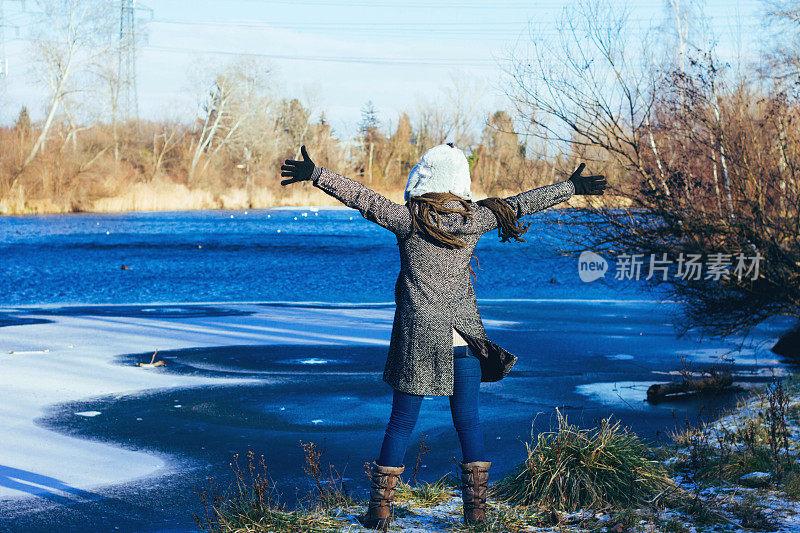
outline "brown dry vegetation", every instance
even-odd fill
[[[15,126],[0,128],[0,210],[4,214],[27,213],[98,211],[212,209],[221,208],[237,209],[289,205],[335,205],[336,201],[307,184],[280,187],[280,166],[285,158],[295,158],[299,143],[307,144],[316,163],[364,183],[401,203],[407,174],[426,149],[446,139],[433,138],[420,145],[420,131],[425,125],[412,125],[408,115],[402,115],[395,130],[387,134],[377,129],[353,143],[341,142],[333,137],[329,125],[319,122],[304,124],[302,134],[295,138],[284,124],[300,118],[308,121],[308,112],[296,99],[262,128],[249,151],[258,157],[244,158],[232,146],[202,151],[193,172],[192,165],[202,127],[146,121],[131,121],[119,126],[116,146],[112,125],[100,123],[90,125],[77,132],[59,123],[51,131],[42,149],[27,166],[22,165],[40,129],[27,119],[27,112],[22,110]],[[509,194],[557,180],[555,166],[561,163],[536,160],[524,155],[525,148],[516,133],[504,133],[493,128],[507,126],[511,119],[501,110],[489,117],[481,141],[472,152],[473,191],[476,196]]]
[[[275,148],[265,161],[243,165],[229,153],[218,152],[211,161],[204,153],[200,160],[200,169],[190,178],[190,168],[198,131],[184,125],[152,122],[129,122],[120,128],[118,157],[115,157],[114,138],[111,125],[95,124],[69,139],[68,128],[55,128],[42,152],[26,167],[21,166],[37,131],[20,120],[14,127],[0,129],[0,209],[6,213],[189,209],[266,207],[275,205],[332,204],[324,195],[303,186],[284,188],[279,185],[279,165],[285,157],[295,157],[289,141],[276,134]],[[324,125],[312,125],[304,140],[341,172],[348,170],[332,149],[336,145]]]
[[[650,258],[674,262],[664,288],[685,305],[684,328],[699,327],[719,336],[744,331],[774,315],[800,316],[800,61],[782,47],[800,44],[800,12],[793,1],[771,1],[767,19],[785,30],[773,40],[765,40],[764,46],[783,53],[768,53],[755,65],[730,65],[721,61],[712,47],[706,50],[684,45],[678,59],[670,58],[671,47],[656,35],[638,32],[623,9],[608,1],[585,1],[567,8],[559,24],[557,48],[533,38],[528,55],[518,51],[510,67],[509,96],[534,127],[533,135],[563,144],[565,151],[593,162],[593,170],[605,171],[618,194],[630,200],[630,210],[605,209],[599,202],[591,207],[591,231],[587,234],[585,213],[574,213],[575,234],[571,251],[578,252],[587,248],[610,254],[640,254],[645,272]],[[676,277],[677,261],[695,254],[707,264],[713,256],[730,266],[724,276]],[[740,253],[747,269],[758,256],[759,271],[734,273]]]

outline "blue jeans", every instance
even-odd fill
[[[466,346],[454,347],[454,386],[453,395],[448,397],[454,426],[461,444],[463,459],[465,463],[485,460],[485,451],[483,434],[478,411],[478,397],[481,374],[480,363],[477,358],[469,355]],[[394,390],[392,409],[377,463],[383,466],[402,466],[409,438],[416,423],[423,398],[421,395],[411,395]]]

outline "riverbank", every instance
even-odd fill
[[[641,464],[650,464],[648,476],[664,476],[661,485],[647,493],[641,479],[625,481],[624,474],[617,478],[622,485],[607,487],[627,495],[640,493],[647,505],[616,505],[620,496],[584,494],[583,498],[594,498],[603,504],[588,508],[573,509],[564,497],[552,499],[557,505],[542,504],[517,505],[510,498],[497,496],[499,486],[505,483],[504,497],[508,495],[511,474],[499,482],[490,483],[486,524],[467,528],[461,521],[462,507],[458,479],[450,474],[433,483],[407,483],[417,473],[407,470],[397,490],[391,530],[400,533],[487,531],[496,532],[541,532],[686,533],[698,531],[765,531],[786,533],[800,531],[800,465],[797,454],[800,444],[800,385],[795,377],[775,381],[757,390],[728,413],[713,421],[675,433],[673,446],[647,450]],[[250,525],[281,533],[308,531],[339,533],[370,530],[361,527],[356,518],[366,511],[366,501],[354,501],[335,477],[310,500],[316,503],[302,511],[282,512],[276,502],[248,499],[252,513],[248,519],[236,514],[242,502],[218,499],[213,508],[220,511],[205,530],[226,533],[245,532]],[[584,438],[593,450],[603,450],[602,456],[572,464],[584,471],[570,471],[570,467],[547,474],[547,485],[539,490],[555,490],[562,480],[569,480],[571,494],[580,498],[612,460],[624,471],[628,457],[608,457],[609,453],[623,453],[609,444],[609,429],[613,424],[582,432],[562,421],[552,433],[531,443],[522,473],[541,463],[541,455],[554,451],[560,459],[577,449],[576,439]],[[615,436],[626,440],[630,434],[619,429]],[[245,473],[240,480],[250,481]],[[605,443],[590,442],[603,438]]]
[[[275,207],[304,206],[324,207],[343,205],[334,198],[320,191],[309,184],[298,184],[277,188],[264,187],[212,189],[191,188],[182,183],[163,178],[129,184],[123,190],[111,191],[108,195],[83,198],[78,201],[67,198],[28,198],[18,195],[0,199],[0,215],[18,215],[84,213],[107,213],[130,212],[264,209]],[[374,188],[392,201],[405,204],[403,189]],[[600,201],[607,207],[625,207],[630,205],[630,200],[606,194]],[[576,197],[554,208],[583,207],[587,204],[586,198]],[[502,197],[512,196],[522,191],[507,190],[496,193]],[[486,196],[478,190],[473,190],[476,201]]]
[[[238,210],[291,206],[342,206],[338,201],[309,185],[295,185],[291,187],[269,188],[265,187],[212,189],[191,188],[184,184],[165,178],[145,182],[137,182],[104,196],[82,199],[78,201],[67,198],[24,198],[20,196],[0,199],[0,215],[17,215],[83,213],[106,213],[129,212],[215,210],[221,209]],[[393,199],[402,199],[403,191],[386,192]]]

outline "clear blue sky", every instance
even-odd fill
[[[259,56],[273,68],[281,94],[301,97],[312,93],[341,137],[354,133],[364,103],[372,99],[384,124],[395,124],[399,111],[414,109],[418,98],[436,96],[456,76],[485,83],[484,104],[485,109],[508,107],[495,88],[502,77],[499,64],[515,41],[526,36],[529,22],[549,24],[556,18],[567,1],[473,0],[422,1],[350,0],[225,0],[152,0],[142,5],[152,9],[152,20],[139,25],[149,38],[137,57],[140,115],[151,119],[194,111],[198,75],[210,75],[215,66],[241,53]],[[10,61],[10,74],[0,92],[0,122],[9,123],[24,103],[36,118],[42,116],[44,91],[31,76],[25,23],[33,17],[21,12],[19,1],[3,0],[8,23],[20,25],[21,38],[14,40],[14,28],[6,28],[6,52]],[[703,3],[724,54],[751,53],[755,48],[747,41],[759,34],[760,0],[709,0]],[[627,2],[635,21],[666,21],[666,0]],[[142,9],[140,19],[147,20],[151,15]]]

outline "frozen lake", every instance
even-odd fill
[[[127,531],[191,531],[200,500],[195,492],[210,475],[224,482],[232,453],[263,452],[272,476],[290,503],[297,487],[304,488],[300,442],[315,441],[324,452],[323,460],[344,469],[352,489],[366,489],[362,465],[376,457],[390,409],[391,389],[381,379],[394,309],[390,300],[397,267],[395,237],[348,210],[284,209],[254,212],[160,213],[0,218],[0,428],[4,443],[0,455],[0,527],[29,531],[80,528]],[[575,261],[555,254],[562,232],[555,211],[536,216],[527,243],[501,245],[490,232],[476,251],[481,261],[476,290],[489,337],[520,358],[512,371],[502,382],[482,384],[481,412],[494,481],[524,457],[524,442],[552,425],[558,407],[573,421],[588,425],[612,413],[649,440],[662,443],[676,424],[708,417],[735,400],[736,395],[651,406],[643,401],[648,385],[671,379],[682,358],[699,368],[730,366],[745,387],[784,370],[767,349],[786,324],[766,323],[749,339],[708,340],[690,334],[679,339],[673,327],[677,304],[662,303],[635,284],[622,285],[607,279],[584,285],[578,278]],[[422,434],[430,447],[419,477],[432,481],[453,468],[460,453],[446,397],[426,398],[405,462],[413,466]],[[155,348],[167,365],[145,371],[134,364],[148,361]]]

